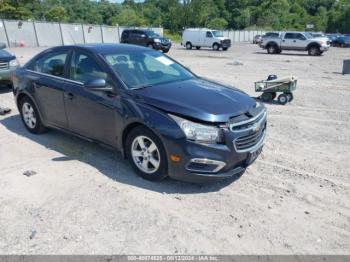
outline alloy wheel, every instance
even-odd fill
[[[159,169],[160,163],[160,155],[159,150],[157,146],[154,141],[149,138],[145,136],[137,136],[133,141],[131,147],[131,155],[134,162],[137,167],[142,171],[148,174],[151,174],[155,172]]]
[[[23,118],[25,123],[30,129],[34,129],[36,126],[37,120],[34,109],[30,103],[26,102],[22,104],[22,110]]]

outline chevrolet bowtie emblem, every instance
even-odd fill
[[[260,130],[261,126],[260,123],[256,123],[252,126],[252,130],[256,132]]]

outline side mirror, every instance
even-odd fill
[[[114,90],[110,87],[107,87],[106,82],[106,80],[101,78],[97,78],[99,79],[94,79],[86,81],[84,84],[85,88],[86,88],[93,91],[112,91]]]
[[[0,49],[5,49],[6,48],[6,44],[4,43],[0,43]]]

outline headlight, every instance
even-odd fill
[[[15,60],[11,60],[9,63],[9,66],[12,67],[16,67],[20,64],[19,63],[17,59],[13,59]]]
[[[214,126],[199,124],[183,118],[169,114],[170,117],[175,120],[180,127],[186,135],[187,139],[192,140],[198,142],[209,143],[213,143],[220,142],[220,129]]]
[[[154,39],[155,44],[156,43],[160,43],[161,42],[160,39]]]

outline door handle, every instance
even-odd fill
[[[282,42],[285,42],[285,40],[282,40]]]
[[[296,42],[296,40],[293,40],[293,42]]]
[[[66,98],[70,100],[74,99],[75,95],[74,97],[74,94],[69,92],[70,93],[65,93],[64,97],[65,95],[65,99]]]

